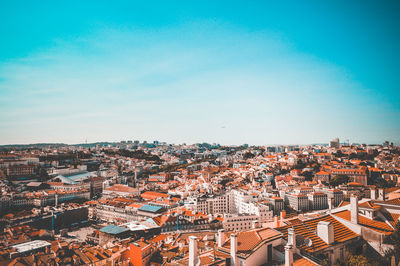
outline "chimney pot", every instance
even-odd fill
[[[293,247],[289,244],[288,243],[285,247],[285,266],[292,266],[293,264]]]
[[[352,195],[350,199],[350,206],[351,218],[351,222],[355,224],[358,224],[358,197],[353,195]]]
[[[370,193],[370,197],[372,200],[376,200],[377,199],[376,194],[376,189],[375,188],[371,188]]]
[[[275,216],[275,227],[280,227],[280,225],[279,216]]]
[[[378,200],[385,201],[385,190],[382,188],[381,187],[378,191],[379,195],[378,196]]]
[[[198,249],[197,244],[197,237],[195,236],[189,236],[189,266],[195,266],[199,265]]]
[[[218,232],[217,239],[217,243],[218,247],[222,247],[223,243],[224,243],[225,239],[224,229],[219,229]]]
[[[252,229],[254,229],[258,228],[258,221],[252,221]]]
[[[334,207],[334,201],[333,203],[334,199],[335,198],[328,198],[328,204],[329,210],[332,210]]]
[[[317,225],[317,234],[323,241],[329,245],[330,244],[334,242],[334,228],[332,223],[325,221],[320,221]]]
[[[296,237],[294,228],[289,228],[288,231],[288,244],[294,247],[295,249],[296,245]]]
[[[237,249],[237,235],[235,234],[231,234],[230,238],[231,244],[230,243],[231,247],[230,252],[231,266],[236,266],[237,264],[237,255],[236,257]]]

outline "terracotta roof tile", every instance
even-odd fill
[[[359,215],[358,214],[359,225],[363,226],[376,231],[387,235],[392,234],[393,230],[389,225],[384,222],[376,220],[372,220],[363,216]],[[351,220],[350,215],[350,211],[346,210],[344,211],[338,212],[333,215],[337,215],[336,216],[349,221]]]
[[[262,228],[260,229],[252,230],[248,231],[244,231],[237,233],[237,240],[238,254],[247,255],[253,253],[255,248],[260,244],[265,241],[267,241],[276,237],[279,237],[281,234],[275,230],[274,230],[270,228]],[[230,237],[225,243],[222,247],[229,249],[230,247]]]
[[[304,221],[300,221],[300,223],[284,226],[276,229],[283,233],[284,238],[287,239],[288,237],[288,228],[294,228],[296,235],[300,235],[306,238],[311,239],[312,243],[311,247],[306,246],[302,246],[303,249],[309,252],[313,252],[321,250],[326,248],[329,246],[316,234],[317,226],[320,221],[324,221],[331,222],[334,228],[334,238],[335,242],[343,242],[353,238],[358,237],[359,236],[345,226],[330,215],[319,217],[320,218]]]

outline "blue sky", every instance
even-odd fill
[[[176,143],[216,142],[224,144],[301,144],[326,142],[335,137],[361,143],[380,143],[387,139],[400,144],[400,31],[400,2],[396,1],[268,1],[170,1],[137,1],[43,1],[39,3],[30,1],[1,1],[0,7],[0,144],[48,142],[81,143],[85,141],[158,140]]]

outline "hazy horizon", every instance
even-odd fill
[[[14,143],[0,144],[0,146],[35,145],[39,145],[44,144],[42,145],[53,144],[63,144],[72,146],[77,145],[86,145],[100,143],[121,143],[121,141],[126,141],[130,140],[133,141],[138,140],[141,144],[145,141],[151,144],[153,141],[157,141],[161,143],[165,143],[175,145],[190,145],[206,143],[211,144],[215,144],[223,146],[240,146],[246,144],[250,146],[289,146],[293,145],[296,146],[319,145],[329,145],[329,141],[325,142],[305,143],[270,143],[262,144],[240,143],[219,143],[202,141],[193,143],[188,143],[184,142],[180,143],[171,143],[161,140],[148,140],[128,139],[123,140],[119,140],[111,141],[106,140],[102,141],[85,142],[87,141],[76,143],[54,142],[25,143]],[[351,142],[350,140],[349,144],[357,144],[362,145],[360,144],[373,145],[381,145],[384,143],[362,143],[355,141]],[[348,144],[347,140],[340,140],[340,144]],[[392,142],[396,145],[400,144]],[[386,141],[393,142],[388,140]]]

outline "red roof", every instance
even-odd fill
[[[334,229],[334,239],[336,243],[346,241],[358,237],[358,235],[337,220],[331,215],[321,217],[305,221],[300,221],[300,223],[297,223],[278,228],[276,229],[283,233],[283,236],[286,240],[288,237],[288,228],[294,228],[296,235],[301,235],[305,238],[309,238],[312,242],[312,246],[302,246],[303,249],[309,252],[313,252],[321,250],[326,248],[329,246],[316,234],[317,230],[317,226],[320,221],[332,222]]]
[[[150,191],[146,191],[141,194],[141,197],[145,199],[152,200],[159,198],[164,198],[168,196],[168,194],[156,192]]]
[[[138,189],[131,187],[130,187],[126,185],[119,184],[115,184],[111,187],[109,187],[105,189],[106,191],[121,192],[129,193],[133,193],[138,191]]]
[[[384,222],[376,220],[372,220],[363,216],[359,215],[358,216],[358,221],[359,225],[363,226],[376,231],[383,234],[388,235],[392,233],[393,232],[393,228],[392,228],[387,224]],[[350,211],[346,210],[333,214],[341,218],[346,220],[351,221],[351,215]]]

